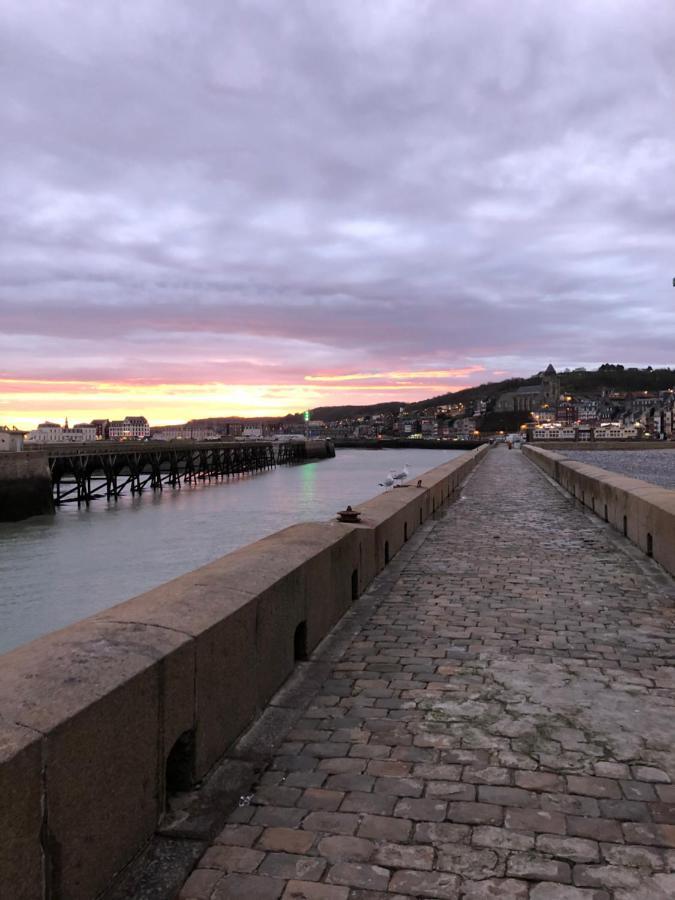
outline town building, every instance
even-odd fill
[[[642,429],[635,425],[624,425],[620,423],[609,423],[596,427],[585,425],[568,425],[560,423],[550,423],[536,426],[531,433],[533,441],[557,440],[564,441],[615,440],[634,440],[640,438]]]
[[[630,426],[614,423],[610,423],[594,429],[594,440],[620,440],[637,439],[640,435],[640,429],[635,425]]]
[[[540,374],[540,384],[522,386],[514,391],[506,392],[500,395],[495,404],[495,412],[531,412],[541,407],[556,407],[560,396],[560,379],[553,366],[550,363],[546,370]]]
[[[72,429],[68,429],[74,434],[82,435],[81,442],[95,442],[97,438],[97,427],[92,423],[77,423]]]
[[[42,444],[65,443],[81,443],[92,442],[96,440],[96,426],[88,423],[80,423],[70,428],[67,423],[63,426],[49,421],[39,424],[37,428],[31,431],[26,438],[26,443]]]
[[[47,421],[38,425],[37,429],[31,430],[26,438],[27,442],[36,443],[56,443],[62,441],[62,425]]]
[[[212,428],[205,426],[199,426],[187,424],[177,425],[155,426],[151,429],[150,436],[152,440],[161,441],[166,441],[187,440],[196,442],[211,441],[216,441],[221,439],[220,435]]]
[[[128,416],[123,420],[110,421],[108,430],[110,440],[142,440],[150,436],[150,428],[146,418],[143,416]]]
[[[96,428],[96,440],[109,440],[109,429],[110,421],[107,419],[94,419],[91,424]]]

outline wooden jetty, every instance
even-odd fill
[[[256,473],[271,469],[278,465],[300,463],[308,457],[305,442],[258,442],[179,442],[163,444],[142,442],[102,443],[52,448],[48,452],[54,502],[56,506],[68,503],[88,504],[95,499],[115,500],[123,493],[140,494],[146,490],[161,491],[166,486],[177,490],[181,485],[224,480],[236,476]]]

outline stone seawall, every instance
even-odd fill
[[[4,453],[0,453],[0,522],[18,521],[36,515],[53,513],[54,507],[48,457],[43,453],[28,453],[24,452]]]
[[[335,457],[335,447],[331,438],[319,439],[307,440],[305,444],[306,448],[306,459],[316,459],[331,458]]]
[[[530,443],[530,445],[541,449],[547,449],[555,451],[560,450],[600,451],[607,450],[635,451],[640,450],[658,450],[675,449],[675,441],[654,441],[618,440],[612,441],[603,439],[591,441],[560,441],[548,440]]]
[[[601,468],[568,459],[553,451],[527,445],[522,450],[533,462],[583,504],[615,528],[663,566],[669,573],[675,575],[675,491],[657,486],[641,480],[617,474]]]
[[[422,475],[418,483],[387,492],[363,504],[361,524],[312,523],[293,526],[78,624],[39,639],[0,657],[0,886],[14,900],[91,900],[102,892],[149,841],[161,820],[171,786],[184,788],[203,779],[294,670],[295,661],[309,655],[379,571],[383,569],[422,522],[458,494],[460,484],[488,450],[484,445]]]

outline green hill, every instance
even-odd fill
[[[402,401],[390,401],[367,405],[350,405],[318,407],[310,410],[311,418],[330,422],[377,415],[397,415],[402,407],[405,415],[416,416],[437,406],[460,402],[466,403],[477,400],[493,401],[504,392],[516,390],[520,387],[539,383],[541,377],[537,374],[526,378],[511,378],[496,382],[489,382],[407,404]],[[604,391],[624,392],[645,390],[653,392],[675,388],[675,368],[627,368],[622,365],[605,363],[596,370],[559,372],[561,390],[573,395],[598,396]],[[297,412],[281,417],[252,417],[241,421],[303,423],[303,412]],[[213,419],[192,420],[201,424],[221,421]],[[233,416],[226,419],[232,421],[242,418]]]

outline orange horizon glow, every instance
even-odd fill
[[[151,425],[177,424],[193,419],[223,416],[240,416],[249,418],[282,416],[321,406],[374,404],[400,398],[402,402],[409,403],[465,388],[471,385],[439,383],[435,378],[458,377],[474,369],[305,376],[303,383],[275,384],[244,384],[234,385],[217,382],[198,384],[135,384],[81,381],[69,379],[32,379],[0,378],[0,424],[28,430],[47,420],[62,423],[67,417],[71,425],[97,418],[122,419],[127,415],[145,415]],[[352,383],[370,380],[374,383]]]

